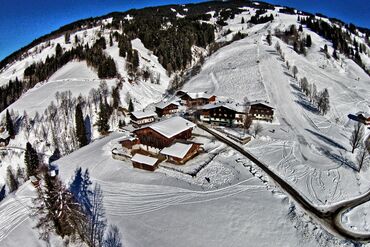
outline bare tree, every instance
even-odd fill
[[[103,203],[103,193],[99,185],[95,184],[92,195],[91,194],[90,201],[91,207],[88,209],[87,220],[88,221],[87,226],[86,240],[89,246],[94,247],[99,247],[103,245],[104,231],[105,233],[106,225],[105,213]]]
[[[255,138],[256,138],[256,137],[263,129],[262,125],[261,124],[257,122],[254,126],[253,130],[253,134]]]
[[[109,228],[107,235],[104,241],[104,247],[122,247],[122,245],[120,233],[118,227],[114,225],[110,225]]]
[[[296,80],[296,77],[298,73],[298,69],[294,64],[293,69],[293,75]]]
[[[350,138],[350,142],[352,149],[352,151],[350,152],[354,153],[355,149],[359,148],[362,143],[364,135],[364,128],[362,124],[363,123],[357,122],[358,123],[354,125],[354,130],[353,128],[352,134]]]
[[[367,164],[369,155],[369,151],[367,149],[366,145],[361,145],[359,149],[358,153],[356,157],[357,162],[358,166],[358,171],[361,171],[362,167]]]
[[[252,123],[252,118],[249,113],[251,108],[250,103],[247,97],[245,97],[244,100],[244,115],[245,115],[243,123],[244,131],[244,133],[249,129]]]

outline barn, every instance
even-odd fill
[[[159,161],[157,158],[152,157],[137,153],[131,158],[131,159],[133,166],[134,167],[140,169],[148,170],[149,171],[153,171],[158,167]]]
[[[192,131],[195,126],[195,124],[181,117],[176,116],[150,125],[133,131],[140,141],[140,145],[145,145],[149,152],[149,147],[159,150],[169,146],[177,139],[184,140],[190,139],[192,135]]]
[[[126,137],[118,141],[122,146],[123,148],[130,149],[137,149],[139,144],[140,144],[140,142],[138,138],[133,136],[130,136]]]
[[[190,143],[175,142],[175,143],[168,147],[163,148],[159,153],[163,155],[168,159],[166,160],[171,161],[177,164],[182,164],[186,163],[186,162],[197,154],[198,154],[201,145],[200,143],[196,143],[188,142]]]
[[[154,122],[157,115],[155,112],[151,111],[135,111],[137,112],[132,112],[130,116],[131,120],[131,124],[132,123],[134,127],[140,127],[146,124],[148,124]]]

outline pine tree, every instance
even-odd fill
[[[241,23],[242,24],[246,23],[245,22],[244,16],[243,18],[242,16]]]
[[[112,89],[113,106],[114,109],[118,109],[119,105],[121,104],[119,92],[119,88],[117,87],[116,87]]]
[[[269,33],[266,38],[267,42],[269,45],[270,47],[272,43],[272,41],[271,34]]]
[[[306,40],[306,47],[311,47],[312,45],[312,40],[310,35],[307,35]]]
[[[36,212],[39,217],[39,221],[36,227],[42,229],[42,237],[47,239],[50,231],[55,230],[56,233],[61,236],[72,236],[76,234],[82,235],[85,220],[85,216],[82,212],[78,203],[74,199],[73,194],[69,191],[66,188],[58,178],[53,178],[46,172],[44,176],[45,182],[45,187],[38,190],[38,197],[35,201],[36,207]]]
[[[11,117],[7,108],[6,115],[6,128],[8,132],[9,135],[13,138],[15,135],[14,125]]]
[[[128,109],[129,112],[133,112],[134,111],[134,107],[131,97],[130,99]]]
[[[108,123],[109,120],[108,115],[109,114],[108,111],[110,109],[106,109],[106,105],[101,99],[100,104],[100,108],[98,116],[98,120],[96,124],[98,127],[98,131],[102,134],[107,134],[108,130],[109,132],[110,127]]]
[[[18,189],[19,185],[18,180],[17,180],[15,175],[14,174],[13,170],[10,165],[9,167],[8,165],[7,170],[7,181],[10,194],[12,192],[13,192]]]
[[[113,44],[113,39],[111,34],[110,33],[109,38],[110,45],[112,48]]]
[[[79,143],[79,147],[82,147],[87,145],[88,143],[86,135],[83,113],[82,114],[81,104],[77,104],[76,109],[75,117],[76,131],[76,135]]]
[[[132,61],[133,69],[136,71],[139,65],[139,60],[138,51],[135,49],[133,49],[133,54]]]
[[[4,199],[6,194],[6,189],[5,191],[6,186],[4,185],[1,187],[0,185],[1,190],[0,188],[0,202]]]
[[[34,176],[38,173],[37,172],[39,165],[39,160],[38,155],[36,151],[28,141],[26,145],[25,157],[25,161],[27,177]]]

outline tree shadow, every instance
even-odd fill
[[[324,141],[324,142],[342,150],[347,151],[345,147],[344,147],[340,144],[333,140],[321,134],[311,130],[307,129],[304,129],[308,132],[314,135],[319,138],[319,139]]]
[[[349,160],[345,157],[343,156],[341,152],[338,154],[333,153],[328,150],[323,148],[319,148],[320,151],[327,157],[336,163],[341,164],[339,165],[344,165],[349,168],[356,171],[357,172],[359,172],[359,168],[358,167],[353,161]]]

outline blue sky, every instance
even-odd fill
[[[16,50],[28,44],[33,40],[58,28],[61,26],[80,19],[98,16],[115,11],[124,11],[133,8],[139,8],[156,5],[179,4],[194,2],[202,2],[199,0],[158,0],[156,1],[146,0],[47,0],[1,0],[0,13],[0,60]],[[370,28],[370,2],[366,0],[267,0],[267,2],[294,7],[311,12],[318,12],[344,20],[346,22],[352,22],[358,25]]]

